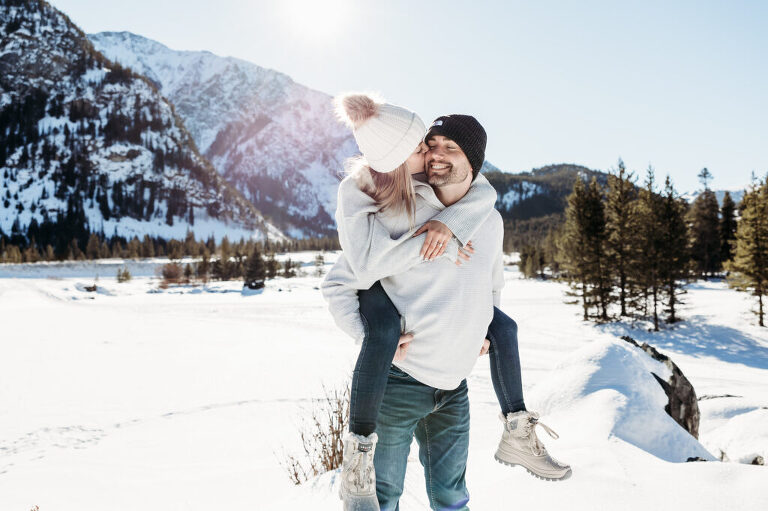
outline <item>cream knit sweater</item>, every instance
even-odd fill
[[[415,228],[411,228],[406,215],[379,212],[373,200],[362,190],[369,185],[370,176],[364,171],[346,178],[340,183],[336,217],[343,253],[322,283],[322,293],[338,326],[359,342],[364,337],[364,328],[359,313],[357,290],[366,289],[379,280],[404,320],[404,331],[415,334],[406,359],[396,363],[400,368],[424,384],[443,389],[453,389],[469,374],[475,362],[493,314],[493,306],[498,305],[500,288],[504,285],[502,255],[503,224],[500,215],[493,208],[497,193],[482,175],[478,175],[464,198],[447,209],[439,200],[431,187],[416,176],[414,183],[416,194]],[[458,247],[456,242],[449,244],[446,255],[431,262],[422,262],[418,256],[425,236],[411,237],[415,229],[430,219],[440,220],[448,226],[462,245],[471,239],[475,250],[470,261],[455,265]]]

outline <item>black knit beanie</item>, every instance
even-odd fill
[[[454,141],[464,151],[473,171],[473,179],[478,175],[484,161],[487,138],[485,130],[475,118],[469,115],[453,114],[439,117],[432,123],[425,136],[425,142],[434,136],[443,136]]]

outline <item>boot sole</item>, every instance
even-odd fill
[[[560,477],[554,478],[543,476],[532,471],[527,467],[525,465],[514,463],[509,462],[499,458],[498,456],[494,456],[495,460],[501,464],[511,467],[519,466],[525,469],[528,473],[537,478],[542,480],[551,481],[562,481],[570,478],[572,474],[572,470],[569,468],[565,474]]]

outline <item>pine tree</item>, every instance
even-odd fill
[[[210,273],[211,279],[223,280],[223,277],[221,261],[220,259],[216,259],[211,262],[211,269]]]
[[[231,252],[231,246],[227,236],[224,236],[219,247],[220,253],[220,257],[218,261],[217,271],[214,273],[216,277],[222,280],[227,280],[230,278]]]
[[[188,230],[185,237],[184,246],[184,254],[193,257],[197,257],[199,254],[199,247],[194,237],[194,233]]]
[[[192,277],[193,273],[191,265],[187,263],[184,268],[184,273],[185,283],[188,284],[191,282]]]
[[[677,196],[669,176],[666,177],[664,195],[660,198],[659,225],[661,229],[661,240],[659,256],[659,269],[661,278],[664,283],[664,292],[670,324],[679,320],[676,315],[676,308],[679,304],[678,296],[683,293],[682,282],[687,277],[689,262],[688,236],[685,218],[687,204]]]
[[[552,259],[555,255],[556,249],[550,247],[546,247],[545,243],[554,243],[553,239],[551,236],[543,241],[536,241],[531,243],[527,243],[520,248],[520,261],[518,265],[521,271],[526,278],[545,277],[544,271],[547,265],[554,266]],[[549,248],[550,252],[546,252]]]
[[[290,257],[284,262],[283,269],[283,276],[286,278],[292,278],[296,276],[295,266],[293,262]]]
[[[245,245],[242,239],[233,245],[233,253],[235,261],[230,266],[230,277],[231,279],[244,277],[245,273],[245,262],[247,255]]]
[[[34,263],[40,260],[40,255],[33,237],[26,249],[23,252],[23,262],[30,262]]]
[[[267,258],[265,263],[266,269],[266,277],[271,279],[276,277],[278,273],[280,266],[279,262],[276,260],[274,252],[270,252]]]
[[[720,214],[720,226],[719,230],[721,250],[720,251],[720,258],[723,263],[727,261],[731,260],[733,254],[732,245],[735,239],[735,235],[737,226],[735,214],[736,206],[729,192],[726,191],[724,196]]]
[[[123,250],[122,244],[118,241],[113,241],[112,243],[111,256],[113,258],[121,258],[125,257]]]
[[[552,273],[555,277],[559,276],[561,271],[557,255],[557,241],[561,235],[559,228],[550,228],[544,240],[542,246],[543,267],[549,267]],[[543,268],[540,276],[544,277]]]
[[[138,259],[140,256],[140,250],[141,244],[135,235],[129,242],[127,247],[128,257],[132,259]]]
[[[170,239],[167,244],[167,251],[169,259],[178,261],[182,259],[184,251],[183,245],[179,240]]]
[[[210,253],[207,248],[204,248],[201,256],[201,260],[197,267],[197,276],[203,283],[207,283],[209,278],[210,268]]]
[[[633,214],[633,202],[636,198],[633,172],[627,172],[623,161],[619,159],[617,173],[608,176],[608,193],[606,207],[607,252],[611,273],[616,276],[619,293],[620,316],[628,316],[627,306],[630,299],[632,285],[629,279],[632,259],[636,249],[634,241],[635,223],[635,218]]]
[[[251,289],[259,289],[264,287],[264,281],[266,277],[266,267],[265,262],[257,245],[253,249],[247,260],[244,279],[244,282],[247,287]]]
[[[734,274],[729,275],[729,282],[735,287],[744,291],[750,290],[758,299],[758,308],[757,312],[760,327],[765,326],[763,297],[768,293],[768,177],[765,182],[760,185],[754,184],[745,194],[741,204],[741,219],[738,223],[734,255],[727,268]]]
[[[324,268],[325,264],[325,259],[322,252],[315,257],[315,276],[320,277],[324,276],[325,270]]]
[[[690,210],[688,217],[691,227],[690,233],[691,237],[691,253],[697,273],[705,278],[721,270],[722,266],[720,259],[721,248],[719,228],[719,206],[714,192],[706,188],[694,201]]]
[[[145,234],[142,240],[140,249],[141,257],[146,258],[150,258],[155,257],[154,243],[148,234]]]
[[[651,303],[654,327],[655,332],[659,330],[659,321],[658,310],[663,283],[660,260],[663,241],[660,210],[660,198],[655,190],[655,178],[653,168],[649,167],[644,187],[640,192],[636,204],[635,213],[637,220],[636,238],[638,247],[642,247],[642,253],[640,257],[635,258],[632,270],[635,280],[641,286],[645,298],[644,303],[646,310],[649,299]]]
[[[700,172],[697,177],[698,177],[700,181],[703,185],[705,190],[709,189],[708,185],[708,181],[713,178],[713,177],[709,170],[705,167]]]
[[[585,215],[586,189],[582,180],[577,178],[572,192],[567,199],[567,207],[565,213],[565,221],[562,235],[558,242],[558,259],[566,273],[567,278],[574,294],[580,297],[583,311],[583,318],[586,322],[589,318],[589,309],[587,284],[587,276],[589,272],[589,265],[588,252],[586,248],[588,243],[586,229],[587,220]]]
[[[539,255],[535,246],[527,244],[520,247],[520,260],[519,267],[525,278],[532,278],[536,276],[540,269],[538,263],[539,259]]]
[[[568,206],[565,213],[566,219],[562,237],[559,246],[559,258],[565,269],[574,294],[581,296],[584,320],[589,319],[589,310],[592,305],[598,308],[598,315],[603,321],[608,319],[607,310],[611,300],[611,284],[605,249],[606,237],[604,207],[602,200],[602,190],[594,177],[587,188],[580,178],[575,183],[573,192],[568,199]]]
[[[11,263],[21,263],[23,259],[22,254],[18,246],[14,245],[15,244],[11,244],[6,247],[5,258],[4,262]]]
[[[71,260],[80,260],[84,258],[84,254],[80,249],[76,238],[73,238],[68,246],[67,255],[66,259]]]

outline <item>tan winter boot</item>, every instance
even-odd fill
[[[539,424],[554,440],[560,437],[546,425],[538,421],[539,417],[538,412],[520,411],[506,415],[498,414],[504,425],[504,431],[494,459],[509,466],[519,465],[523,467],[531,474],[545,480],[564,480],[570,477],[572,473],[570,466],[559,462],[548,454],[547,450],[538,438],[534,427]]]
[[[376,491],[376,484],[375,471],[373,462],[376,444],[378,439],[375,432],[366,437],[349,432],[344,442],[343,460],[339,493],[344,505],[344,511],[380,511]]]

